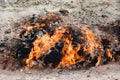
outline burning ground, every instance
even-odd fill
[[[6,44],[4,43],[1,44],[1,47],[5,47],[6,50],[5,50],[1,48],[1,53],[5,54],[7,52],[7,56],[3,59],[1,61],[1,69],[5,69],[9,68],[10,70],[14,70],[22,68],[22,69],[39,68],[48,68],[46,67],[60,69],[62,68],[79,69],[83,67],[99,66],[99,65],[108,63],[109,62],[114,61],[118,61],[119,59],[120,46],[119,45],[120,38],[119,29],[120,28],[119,21],[117,21],[113,24],[107,26],[110,26],[109,30],[105,28],[107,27],[101,26],[97,28],[82,26],[77,27],[77,26],[66,21],[69,19],[59,13],[55,13],[51,12],[43,16],[38,16],[34,15],[26,20],[20,22],[22,23],[21,26],[19,22],[14,24],[14,28],[17,28],[15,32],[17,35],[19,33],[18,38],[14,38],[9,41],[9,43],[13,46],[8,46],[6,41]],[[96,30],[94,29],[98,29],[98,31]]]
[[[16,79],[21,80],[25,79],[26,80],[31,79],[35,80],[39,79],[44,80],[48,79],[49,80],[71,80],[75,79],[88,80],[118,80],[120,79],[119,75],[120,71],[119,61],[120,57],[119,53],[120,51],[120,42],[119,44],[120,39],[119,35],[120,29],[119,1],[117,0],[73,0],[64,0],[66,1],[61,0],[61,2],[56,0],[49,1],[47,0],[15,0],[17,1],[9,0],[0,0],[0,16],[1,14],[0,23],[0,37],[1,35],[0,42],[0,79],[5,80],[9,79],[16,80]],[[48,13],[49,11],[59,12],[61,13]],[[29,71],[24,70],[29,68]]]

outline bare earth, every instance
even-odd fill
[[[0,43],[5,42],[7,38],[13,38],[17,36],[18,35],[11,35],[15,33],[13,32],[9,33],[11,34],[6,34],[5,31],[10,29],[12,32],[12,23],[15,22],[19,22],[19,20],[27,16],[31,16],[33,14],[45,14],[45,13],[50,11],[57,12],[61,9],[65,9],[69,11],[69,17],[73,19],[74,22],[75,20],[79,23],[72,23],[78,25],[82,24],[86,24],[86,23],[91,26],[97,24],[107,25],[109,23],[113,22],[117,20],[120,20],[120,1],[118,0],[75,0],[64,0],[66,1],[60,0],[51,0],[53,1],[47,0],[13,0],[0,0]],[[90,69],[84,70],[65,70],[47,69],[41,70],[35,71],[37,70],[24,71],[22,70],[14,71],[0,70],[0,80],[120,80],[120,63],[118,62],[116,63],[111,63],[97,67],[91,67]]]
[[[48,69],[36,71],[37,70],[23,71],[22,70],[20,71],[11,72],[11,71],[0,70],[0,80],[120,80],[120,75],[119,77],[120,71],[120,63],[113,63],[111,64],[104,65],[97,67],[93,67],[89,69],[85,70],[52,70]]]

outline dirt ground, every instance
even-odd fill
[[[12,23],[17,22],[19,22],[20,19],[22,19],[27,16],[32,16],[34,14],[44,14],[50,11],[51,12],[57,12],[62,9],[65,9],[69,11],[69,18],[73,20],[69,22],[73,23],[71,24],[77,24],[78,26],[82,26],[82,24],[86,24],[90,26],[99,25],[106,25],[116,21],[116,20],[120,20],[120,6],[119,8],[120,3],[119,0],[102,0],[104,1],[98,0],[73,0],[65,0],[67,1],[59,0],[51,0],[53,1],[45,0],[26,0],[1,0],[0,3],[0,24],[1,26],[0,31],[1,29],[0,33],[1,39],[0,37],[1,42],[5,40],[5,39],[10,36],[11,37],[14,35],[6,34],[5,35],[5,31],[9,30],[10,31],[11,31]]]
[[[16,0],[0,0],[0,44],[1,44],[8,41],[9,40],[18,36],[18,35],[14,33],[13,25],[14,23],[24,19],[28,16],[32,16],[34,14],[38,15],[37,14],[41,15],[51,11],[52,12],[58,12],[63,9],[68,10],[69,14],[69,15],[66,16],[69,18],[71,24],[74,24],[78,26],[82,26],[97,27],[97,25],[102,25],[106,26],[116,21],[116,20],[120,20],[120,1],[118,0],[64,0],[66,1],[60,0]],[[0,80],[44,80],[88,80],[120,80],[120,75],[119,77],[120,71],[120,63],[118,62],[116,63],[111,63],[97,67],[93,67],[89,69],[85,70],[64,70],[46,69],[37,71],[35,70],[26,71],[20,70],[12,72],[10,71],[4,70],[0,70]],[[6,32],[7,30],[7,34]]]
[[[120,63],[113,63],[111,64],[104,65],[97,67],[93,67],[89,69],[85,70],[70,70],[72,71],[68,70],[54,70],[48,69],[36,71],[34,70],[27,71],[23,71],[21,70],[22,71],[9,72],[11,71],[0,70],[0,80],[11,80],[9,79],[14,80],[120,80],[120,75],[119,77],[120,69],[119,71],[120,67]]]

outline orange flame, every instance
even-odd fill
[[[41,37],[38,37],[33,43],[34,46],[31,51],[29,57],[26,61],[27,66],[30,67],[34,64],[30,65],[32,64],[30,64],[33,58],[39,59],[37,58],[39,58],[46,52],[56,44],[54,43],[56,43],[60,40],[63,35],[63,34],[65,31],[65,29],[60,29],[56,28],[54,33],[53,36],[51,36],[47,33]]]
[[[97,43],[99,42],[97,42],[95,37],[93,33],[92,34],[92,30],[91,32],[88,28],[82,28],[81,31],[83,38],[88,42],[82,46],[84,46],[83,49],[86,54],[91,54],[92,57],[94,57],[94,53],[93,55],[94,51],[94,50],[98,49],[100,44]]]
[[[33,28],[33,26],[28,26],[28,24],[24,24],[23,28],[26,30],[26,31],[24,35],[25,36],[27,36],[29,33]]]
[[[72,37],[70,35],[72,35],[68,32],[70,32],[68,28],[66,27],[56,27],[54,32],[52,36],[48,33],[45,34],[41,37],[37,37],[37,38],[33,43],[33,48],[32,48],[28,58],[27,58],[25,62],[26,62],[26,67],[30,68],[31,67],[35,64],[34,63],[33,59],[37,59],[39,58],[49,50],[60,40],[62,40],[64,44],[64,45],[61,52],[62,56],[61,60],[57,67],[57,68],[61,68],[70,66],[74,64],[76,64],[76,62],[80,62],[85,61],[86,58],[89,54],[91,58],[92,56],[92,60],[89,62],[93,62],[92,61],[95,57],[95,56],[97,57],[97,61],[95,65],[98,66],[100,63],[102,59],[100,48],[101,44],[99,43],[98,42],[92,31],[87,28],[84,27],[80,29],[81,34],[82,34],[80,39],[82,39],[86,42],[82,43],[78,43],[76,47],[73,47],[72,42],[73,44],[72,39]],[[50,18],[44,17],[40,20],[46,20],[46,21],[44,24],[42,21],[38,22],[35,23],[35,25],[38,29],[43,27],[45,26],[49,26],[53,20],[54,21],[59,18],[57,17],[52,13],[51,13],[49,17]],[[23,35],[28,35],[29,33],[33,28],[33,26],[28,26],[26,23],[24,26],[25,30],[26,28],[26,33]],[[106,49],[105,47],[105,52],[108,58],[112,59],[112,55],[107,47]],[[84,55],[82,56],[79,55],[78,52],[82,47]],[[62,33],[66,33],[70,34],[67,36]],[[60,24],[59,26],[61,26]],[[96,50],[96,54],[95,52]]]
[[[90,30],[86,28],[82,28],[81,31],[82,35],[84,40],[86,40],[87,44],[83,43],[82,44],[78,44],[77,47],[73,48],[72,43],[72,41],[67,38],[64,38],[63,42],[64,40],[64,46],[62,50],[62,52],[63,56],[59,65],[58,64],[58,68],[65,67],[66,66],[67,67],[71,65],[76,63],[76,61],[80,61],[78,62],[84,61],[86,56],[90,54],[91,57],[94,58],[94,50],[97,50],[98,54],[97,52],[98,56],[98,63],[97,61],[96,66],[98,66],[101,60],[101,56],[99,48],[99,45],[95,38],[95,37],[92,32],[91,30],[90,32]],[[82,57],[78,55],[78,51],[80,50],[80,47],[83,47],[83,50],[85,55]]]
[[[112,59],[112,54],[111,54],[109,49],[107,48],[105,48],[105,52],[108,58]]]
[[[71,65],[76,63],[76,61],[80,59],[80,57],[77,53],[80,48],[80,44],[77,45],[77,47],[73,48],[72,43],[72,41],[67,38],[64,38],[64,46],[62,50],[62,52],[63,56],[61,61],[57,68],[65,67],[66,66],[67,67]]]
[[[98,53],[97,60],[98,60],[96,64],[94,65],[97,66],[100,64],[102,58],[101,53],[99,50]]]

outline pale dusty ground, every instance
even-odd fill
[[[52,0],[0,0],[0,32],[0,36],[1,36],[0,40],[5,40],[3,39],[10,36],[10,34],[5,35],[4,32],[9,29],[11,29],[11,28],[10,24],[14,21],[16,22],[23,17],[25,17],[29,15],[36,14],[43,14],[49,11],[57,12],[61,9],[65,9],[69,11],[70,12],[70,16],[68,17],[72,18],[71,17],[77,21],[80,21],[80,23],[95,24],[107,25],[107,23],[113,22],[117,20],[120,20],[120,1],[118,0],[85,0]],[[6,36],[3,36],[4,35]]]
[[[0,43],[4,42],[6,38],[12,38],[16,36],[11,34],[15,33],[13,32],[9,34],[5,34],[4,32],[9,29],[12,30],[12,22],[16,22],[23,17],[25,17],[34,14],[43,14],[47,12],[48,11],[53,11],[58,12],[60,8],[65,9],[66,9],[70,12],[70,16],[69,17],[79,22],[86,24],[86,23],[92,25],[98,24],[107,25],[107,23],[113,22],[116,20],[120,20],[120,1],[118,0],[64,0],[66,1],[60,0],[54,0],[50,1],[46,0],[6,0],[0,0],[0,41],[1,39]],[[99,67],[95,68],[97,67],[90,68],[89,70],[85,70],[67,71],[60,72],[57,70],[48,70],[38,71],[38,72],[33,70],[25,72],[18,71],[14,72],[2,70],[0,70],[0,80],[120,80],[120,75],[119,77],[120,71],[120,64],[116,63],[117,64],[113,63],[114,64],[103,65]],[[80,25],[77,23],[76,23],[76,24]]]
[[[24,72],[20,71],[13,72],[2,70],[0,70],[0,80],[120,80],[120,63],[118,64],[119,63],[114,63],[112,64],[104,65],[97,67],[93,67],[87,70],[68,70],[64,71],[56,70],[48,70],[50,69],[35,71],[36,70],[26,71],[22,71]]]

